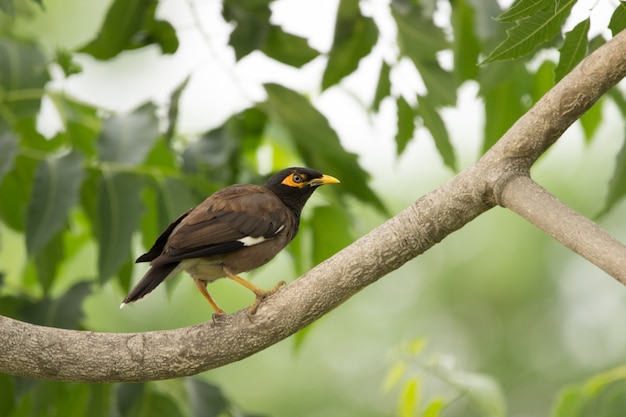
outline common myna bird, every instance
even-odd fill
[[[151,267],[123,301],[121,307],[146,296],[168,277],[184,270],[192,276],[198,289],[210,304],[217,316],[225,313],[215,302],[206,289],[207,284],[223,277],[228,277],[249,289],[256,295],[256,299],[249,309],[249,314],[254,314],[261,300],[277,291],[285,282],[281,281],[272,290],[263,290],[237,275],[265,264],[281,251],[295,236],[298,230],[301,212],[306,202],[319,185],[339,183],[338,179],[309,168],[293,167],[282,170],[271,176],[264,186],[245,184],[232,185],[214,193],[199,205],[183,214],[166,228],[149,251],[138,258],[136,262],[150,262]]]

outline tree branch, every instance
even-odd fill
[[[422,253],[499,202],[518,208],[519,176],[527,176],[532,164],[575,120],[610,88],[626,75],[626,33],[622,32],[587,58],[545,96],[505,134],[503,138],[475,164],[439,188],[423,197],[402,212],[264,301],[251,323],[244,310],[219,319],[216,323],[209,322],[177,330],[126,334],[84,332],[36,326],[0,316],[0,371],[25,377],[86,382],[142,381],[177,377],[194,374],[245,358],[289,336],[334,308],[363,288]]]
[[[602,229],[595,223],[571,209],[536,183],[531,178],[524,176],[519,176],[508,182],[501,195],[501,205],[515,212],[573,251],[579,254],[602,269],[626,286],[626,247]]]

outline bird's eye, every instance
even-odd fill
[[[293,182],[297,183],[301,183],[303,180],[302,176],[298,174],[293,174],[292,177]]]

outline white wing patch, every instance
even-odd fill
[[[260,236],[258,237],[248,236],[237,240],[247,247],[256,245],[261,243],[267,240],[267,238]],[[281,225],[274,233],[274,235],[278,235],[285,227],[285,225]]]
[[[244,246],[253,246],[258,244],[261,243],[267,239],[263,236],[257,237],[248,236],[237,240],[242,243],[243,243]]]

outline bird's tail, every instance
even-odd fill
[[[124,299],[119,308],[123,308],[126,304],[137,301],[141,299],[150,293],[162,282],[167,278],[178,265],[178,262],[175,262],[161,265],[152,266]]]

